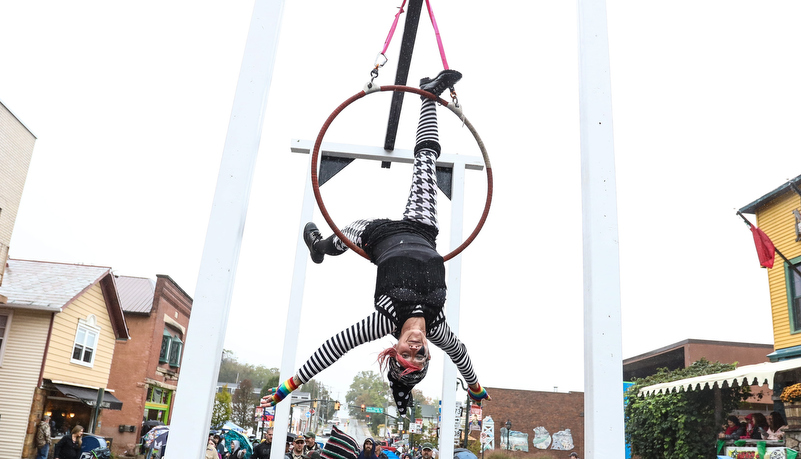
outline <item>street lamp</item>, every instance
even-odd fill
[[[507,451],[511,450],[510,449],[510,435],[512,424],[510,420],[507,420],[505,424],[505,426],[507,430]]]
[[[468,447],[468,443],[469,425],[468,423],[471,412],[471,407],[472,403],[468,392],[466,399],[465,410],[465,414],[464,442],[463,446],[466,450]],[[461,379],[457,378],[456,380],[457,384],[457,390],[460,385],[462,389],[466,391],[469,389]]]

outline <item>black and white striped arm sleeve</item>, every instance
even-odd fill
[[[443,321],[431,333],[428,338],[429,341],[437,346],[445,352],[451,359],[459,370],[468,385],[472,385],[479,382],[475,373],[468,353],[466,347],[451,330],[447,322]]]
[[[392,332],[394,326],[388,318],[376,311],[369,316],[325,341],[320,347],[297,372],[297,376],[301,383],[306,383],[319,373],[334,363],[346,353],[352,349],[362,344],[379,339]]]

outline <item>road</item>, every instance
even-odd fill
[[[343,430],[349,435],[356,439],[356,440],[360,446],[363,444],[365,439],[373,436],[369,432],[366,426],[363,422],[356,419],[349,419],[347,427]]]

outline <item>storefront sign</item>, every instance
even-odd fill
[[[786,459],[786,447],[767,447],[764,458],[758,455],[758,448],[754,446],[729,446],[725,448],[725,457],[729,457],[735,459]]]

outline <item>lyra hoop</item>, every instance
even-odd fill
[[[472,233],[461,245],[442,258],[447,261],[459,254],[476,238],[483,226],[488,215],[492,200],[493,180],[491,164],[485,147],[480,137],[470,122],[451,104],[446,101],[420,89],[401,85],[388,85],[380,87],[378,91],[360,92],[349,98],[335,109],[327,119],[321,129],[316,139],[312,153],[311,168],[311,177],[314,195],[319,208],[324,218],[337,237],[352,250],[368,260],[369,256],[342,233],[330,216],[325,206],[320,192],[317,169],[320,150],[324,136],[332,122],[346,107],[370,93],[388,91],[413,93],[436,101],[449,109],[460,118],[473,135],[481,152],[485,165],[487,180],[487,194],[483,213]]]

